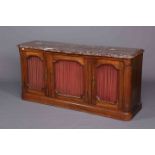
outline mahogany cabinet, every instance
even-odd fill
[[[22,99],[57,106],[96,114],[123,120],[129,120],[142,108],[141,99],[141,88],[142,66],[143,50],[141,49],[125,48],[98,46],[77,45],[73,44],[54,42],[38,41],[34,41],[30,42],[24,43],[18,45],[20,53],[22,78]]]

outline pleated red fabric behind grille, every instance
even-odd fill
[[[39,59],[41,58],[35,57],[30,57],[28,60],[27,64],[28,78],[28,83],[30,88],[36,90],[42,90],[40,89],[44,88],[44,77],[43,62]]]
[[[103,65],[99,67],[98,67],[96,72],[97,84],[97,95],[101,100],[106,101],[112,102],[116,102],[118,98],[118,72],[113,66],[109,65]]]
[[[55,77],[56,91],[57,91],[61,94],[65,95],[76,96],[80,97],[83,93],[84,87],[83,67],[79,64],[77,62],[67,61],[57,61],[59,62],[55,63]]]

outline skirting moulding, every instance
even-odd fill
[[[22,98],[25,100],[37,102],[81,111],[92,113],[117,119],[124,120],[129,120],[142,108],[141,99],[141,92],[142,70],[143,49],[125,48],[98,46],[79,45],[73,44],[55,42],[37,41],[23,43],[18,45],[20,54],[22,79]]]

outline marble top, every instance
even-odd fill
[[[129,58],[127,59],[133,58],[139,54],[143,53],[143,51],[142,49],[130,48],[112,47],[104,46],[94,46],[73,44],[58,42],[39,41],[30,41],[32,42],[27,42],[19,44],[18,46],[21,48],[27,48],[38,49],[51,52],[56,52],[71,53],[83,55],[84,55],[103,56],[119,58]]]

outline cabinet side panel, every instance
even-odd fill
[[[64,95],[74,96],[81,97],[83,95],[84,91],[84,75],[83,68],[79,63],[71,61],[62,61],[62,60],[55,63],[55,83],[56,91],[61,94]]]
[[[132,109],[133,108],[138,104],[141,104],[141,89],[142,73],[142,61],[143,55],[140,55],[136,57],[134,61],[133,71],[133,75],[132,79],[133,77],[132,83],[133,87],[132,94],[132,99],[133,105]]]
[[[20,58],[21,70],[21,78],[22,92],[22,96],[23,96],[25,89],[25,77],[24,79],[25,75],[25,69],[26,67],[24,61],[24,54],[20,49],[19,47]]]
[[[97,98],[98,96],[101,100],[108,101],[114,103],[116,103],[118,99],[118,94],[119,90],[118,85],[119,87],[118,78],[118,74],[119,76],[117,69],[116,69],[111,65],[103,65],[99,67],[98,67],[96,71],[97,83]]]
[[[31,57],[27,59],[27,75],[29,88],[36,90],[41,90],[43,89],[45,84],[44,83],[44,72],[43,63],[41,59],[37,57]]]

